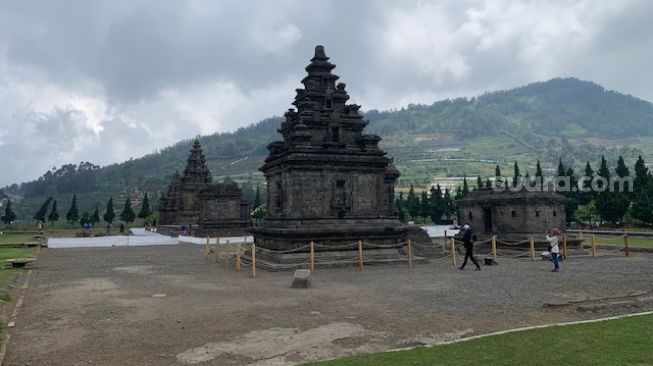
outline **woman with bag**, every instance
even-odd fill
[[[551,258],[552,262],[553,262],[554,268],[551,272],[559,272],[559,262],[558,258],[560,250],[559,249],[559,238],[560,232],[558,228],[553,228],[551,231],[552,236],[546,235],[546,240],[549,242]]]

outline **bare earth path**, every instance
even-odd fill
[[[500,265],[477,272],[468,267],[465,271],[455,270],[445,258],[416,266],[411,270],[403,266],[369,266],[362,273],[357,269],[318,269],[312,277],[312,289],[290,289],[292,273],[271,273],[260,270],[256,279],[249,278],[247,272],[238,273],[203,257],[202,247],[195,245],[48,250],[41,254],[29,278],[29,285],[9,341],[5,365],[288,365],[300,362],[424,344],[515,327],[605,316],[606,313],[579,312],[574,308],[546,309],[544,303],[628,295],[638,291],[640,296],[653,296],[653,254],[635,254],[630,257],[580,258],[564,261],[561,273],[550,273],[548,262],[500,259]],[[636,312],[652,306],[648,303],[638,308],[618,309],[611,312]]]

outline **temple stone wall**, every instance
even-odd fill
[[[565,206],[567,199],[555,192],[529,192],[524,190],[519,192],[512,192],[508,191],[498,192],[491,189],[483,189],[472,192],[466,197],[456,202],[459,212],[461,223],[468,223],[476,233],[499,234],[527,234],[540,235],[555,227],[564,230],[566,226],[566,217]]]

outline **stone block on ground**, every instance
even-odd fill
[[[5,268],[17,268],[24,267],[32,263],[35,259],[36,258],[21,258],[19,259],[9,259],[5,260]]]
[[[311,271],[306,269],[299,269],[297,270],[296,270],[293,277],[292,288],[306,288],[310,287],[310,275]]]

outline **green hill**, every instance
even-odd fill
[[[499,163],[508,173],[516,159],[522,167],[522,173],[533,168],[536,160],[541,160],[545,168],[554,168],[561,156],[565,163],[579,167],[588,160],[595,165],[602,153],[613,163],[619,154],[631,162],[641,153],[648,162],[653,156],[653,104],[615,91],[608,91],[594,83],[571,78],[558,78],[509,90],[492,92],[476,97],[438,101],[430,105],[410,105],[406,108],[381,112],[372,109],[365,114],[370,123],[367,130],[384,138],[381,145],[393,157],[401,172],[400,187],[413,183],[420,187],[426,187],[439,178],[460,176],[493,175],[495,165]],[[89,163],[71,164],[48,172],[37,180],[7,187],[3,190],[21,200],[15,207],[20,218],[28,218],[46,196],[55,196],[60,202],[61,211],[66,208],[73,193],[77,193],[81,211],[94,209],[96,205],[102,206],[111,195],[119,204],[124,196],[140,197],[145,191],[154,197],[158,196],[175,170],[183,168],[191,143],[187,140],[141,158],[101,167]],[[234,132],[204,136],[200,138],[210,168],[216,179],[231,178],[246,185],[246,195],[253,196],[253,186],[264,183],[258,169],[267,153],[266,144],[281,137],[276,131],[282,119],[274,116]]]

